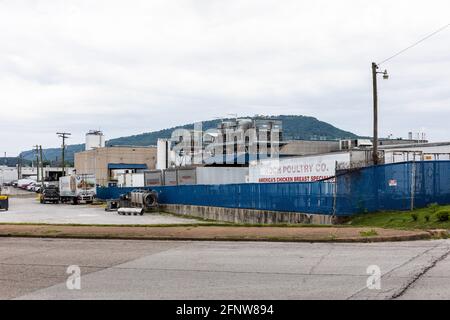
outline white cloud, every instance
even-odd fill
[[[73,132],[73,142],[82,142],[85,131],[91,128],[102,128],[109,138],[153,130],[234,113],[241,115],[264,114],[310,114],[344,129],[368,136],[371,131],[371,91],[370,64],[372,60],[380,61],[447,23],[450,6],[447,0],[414,1],[363,1],[359,0],[335,1],[262,0],[216,1],[212,0],[90,1],[22,1],[2,0],[0,5],[0,103],[2,122],[0,151],[16,153],[38,142],[46,147],[60,145],[55,132],[64,129]],[[408,131],[423,127],[427,128],[428,136],[435,140],[448,140],[446,119],[450,116],[450,75],[450,28],[386,64],[392,77],[388,82],[380,82],[380,131],[385,135],[405,136]]]

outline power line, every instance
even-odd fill
[[[386,59],[379,63],[377,64],[380,65],[394,58],[408,50],[416,46],[422,42],[430,38],[436,34],[442,31],[448,27],[450,26],[450,23],[442,27],[430,34],[418,41],[408,47],[404,49],[392,56]]]

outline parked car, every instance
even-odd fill
[[[37,183],[35,184],[34,184],[31,191],[33,191],[37,193],[40,193],[42,191],[43,187],[42,183]]]
[[[59,188],[53,185],[48,185],[44,187],[43,187],[42,191],[40,195],[40,203],[49,203],[47,202],[55,203],[59,203],[60,199]]]
[[[29,191],[33,191],[33,189],[36,183],[34,182],[32,182],[26,186],[25,190]]]
[[[22,189],[26,190],[28,186],[32,183],[36,183],[36,181],[35,180],[27,179],[21,179],[17,181],[17,187]]]

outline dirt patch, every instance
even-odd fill
[[[431,239],[431,233],[424,231],[412,231],[376,228],[354,228],[324,227],[320,228],[308,227],[252,227],[210,226],[149,227],[103,226],[70,226],[48,225],[0,225],[0,236],[46,237],[77,238],[135,239],[164,240],[189,240],[254,241],[281,241],[304,242],[363,242],[400,241],[426,239]]]

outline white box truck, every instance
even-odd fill
[[[77,204],[81,202],[86,203],[92,203],[95,197],[96,193],[96,181],[94,175],[79,174],[73,174],[75,175],[64,176],[59,179],[59,186],[60,198],[61,202],[70,202],[73,204]]]

